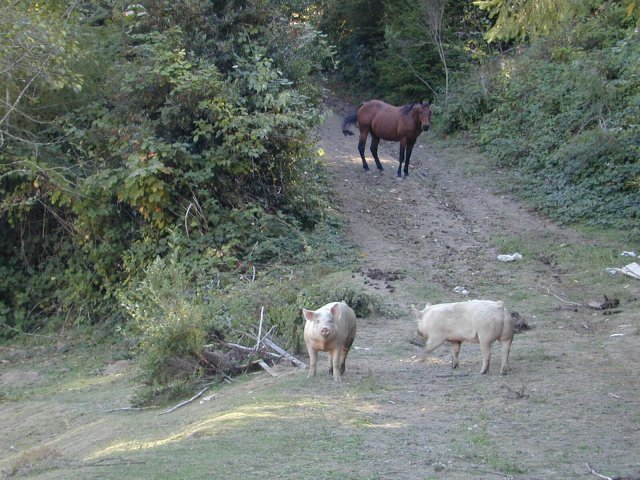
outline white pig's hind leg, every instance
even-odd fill
[[[500,374],[505,375],[507,374],[508,366],[508,360],[512,339],[501,340],[502,360]]]
[[[491,343],[484,341],[480,341],[480,347],[481,349],[483,362],[482,367],[480,374],[484,374],[488,371],[490,362],[491,352]]]
[[[344,375],[346,368],[346,359],[349,352],[349,348],[345,347],[343,347],[340,352],[339,365],[339,369],[341,374]]]

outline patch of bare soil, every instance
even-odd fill
[[[357,149],[357,136],[345,137],[340,133],[341,118],[354,108],[332,100],[333,113],[319,131],[335,190],[335,205],[345,220],[348,237],[357,243],[364,259],[359,273],[363,282],[401,312],[397,317],[361,320],[350,367],[358,376],[368,372],[389,391],[388,401],[373,418],[380,424],[396,422],[406,426],[399,431],[379,428],[367,437],[366,448],[384,455],[387,462],[379,478],[521,478],[525,479],[588,478],[587,462],[599,472],[640,478],[639,323],[639,281],[622,282],[631,299],[616,315],[607,317],[570,299],[598,298],[599,292],[567,275],[543,249],[545,245],[578,245],[588,251],[596,242],[533,213],[499,190],[504,177],[499,171],[489,174],[473,166],[475,152],[445,150],[447,145],[434,147],[429,132],[420,136],[410,163],[410,177],[400,180],[396,177],[398,144],[381,142],[383,173],[377,172],[366,144],[371,173],[364,173]],[[514,340],[508,376],[499,376],[498,343],[494,345],[494,361],[488,375],[479,377],[480,355],[477,345],[463,344],[459,370],[451,371],[449,349],[443,346],[424,362],[420,347],[414,345],[415,321],[411,318],[410,304],[422,305],[435,301],[460,301],[470,298],[502,299],[514,312],[521,331]],[[496,261],[497,254],[505,254],[495,245],[495,238],[522,238],[536,250],[534,261],[506,263]]]
[[[12,369],[0,375],[0,385],[7,387],[21,387],[35,383],[41,378],[40,373],[33,370]]]

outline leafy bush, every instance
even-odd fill
[[[624,29],[619,9],[614,11],[594,19],[596,30],[607,28],[608,34],[601,43],[595,44],[589,39],[594,30],[583,23],[563,37],[549,35],[540,37],[528,48],[499,58],[488,82],[481,84],[489,89],[487,94],[479,88],[478,76],[470,75],[454,89],[465,92],[459,103],[455,95],[449,109],[444,115],[448,130],[466,128],[473,123],[477,138],[489,157],[502,169],[512,170],[512,188],[552,217],[565,222],[579,222],[625,229],[635,236],[639,235],[640,191],[637,187],[640,174],[640,84],[637,80],[639,72],[640,48],[637,32]]]
[[[198,367],[211,323],[213,307],[204,302],[189,280],[185,267],[173,261],[168,262],[158,257],[147,269],[146,276],[137,287],[127,293],[123,299],[123,304],[134,321],[130,331],[137,343],[140,378],[143,383],[153,386],[167,384],[176,377],[186,376],[196,376],[201,373]],[[190,370],[175,371],[176,361],[190,362],[195,367]]]
[[[67,53],[60,56],[61,81],[51,76],[52,86],[26,92],[24,99],[35,99],[38,112],[45,112],[46,120],[22,125],[20,134],[34,142],[22,142],[7,136],[0,157],[0,269],[6,276],[0,283],[0,320],[19,329],[59,328],[61,324],[102,323],[123,317],[115,298],[117,290],[137,283],[149,264],[178,245],[202,258],[201,265],[227,271],[255,262],[287,261],[305,249],[300,230],[310,230],[323,218],[325,206],[317,183],[316,157],[310,132],[320,122],[318,88],[312,81],[316,62],[329,60],[333,52],[322,35],[295,15],[295,8],[272,2],[243,4],[193,1],[186,8],[153,2],[145,7],[145,15],[124,17],[115,10],[101,19],[100,28],[90,21],[97,6],[85,4],[81,9],[24,9],[23,16],[62,16],[74,37],[67,37]],[[36,30],[20,32],[29,22],[17,22],[5,43]],[[75,38],[92,39],[80,56]]]
[[[382,300],[377,296],[370,294],[361,288],[355,286],[350,279],[350,275],[344,272],[337,272],[326,275],[319,281],[314,282],[299,292],[297,299],[298,308],[301,312],[301,308],[316,309],[330,302],[339,301],[343,301],[349,305],[354,311],[358,317],[363,318],[367,317],[373,313],[380,311]]]
[[[453,76],[452,83],[455,87],[450,93],[447,105],[439,111],[437,126],[446,133],[451,133],[462,130],[468,130],[472,128],[487,114],[494,108],[496,102],[492,95],[494,77],[495,61],[482,66],[475,65],[462,72],[457,73]]]

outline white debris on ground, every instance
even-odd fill
[[[612,275],[619,273],[621,273],[630,277],[640,280],[640,266],[637,262],[633,262],[621,268],[616,268],[612,267],[610,268],[606,268],[607,272]]]
[[[461,286],[457,286],[452,290],[456,293],[460,294],[464,296],[469,295],[469,291],[463,287]]]
[[[504,262],[509,262],[513,261],[522,260],[523,256],[519,253],[515,253],[513,254],[509,255],[505,254],[496,256],[498,260]]]

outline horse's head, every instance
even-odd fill
[[[428,131],[429,129],[431,117],[431,106],[429,102],[421,102],[418,106],[419,116],[422,127],[422,131]]]

